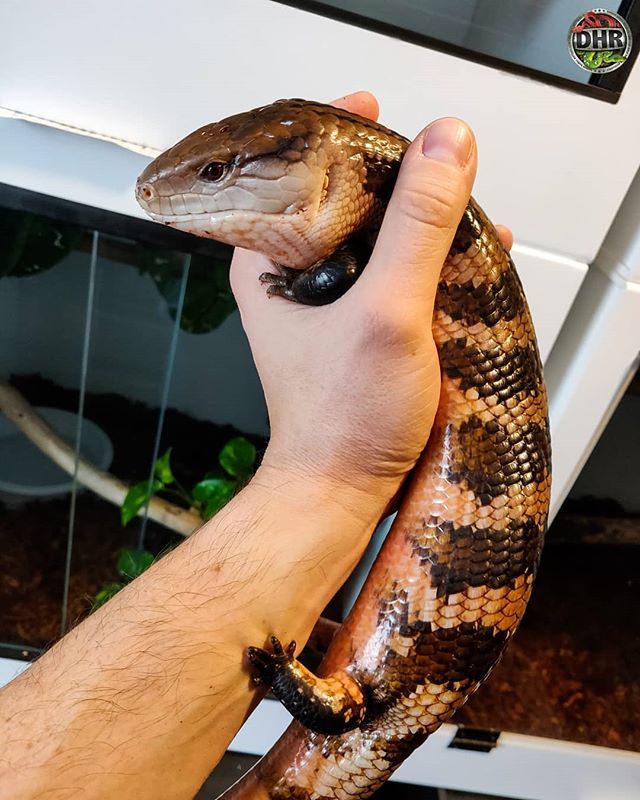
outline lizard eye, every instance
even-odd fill
[[[225,174],[227,170],[227,164],[223,162],[215,162],[215,161],[208,164],[201,170],[200,175],[201,178],[207,181],[214,182],[220,180]]]

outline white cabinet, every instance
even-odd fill
[[[640,348],[640,172],[634,181],[567,318],[545,370],[551,401],[554,481],[553,512],[557,511],[601,434],[625,389],[638,367]]]
[[[187,13],[166,2],[115,0],[100,4],[60,0],[53,9],[48,0],[5,0],[0,11],[3,46],[0,52],[0,106],[90,133],[148,147],[165,148],[200,125],[279,98],[297,96],[326,100],[366,87],[380,98],[382,123],[411,136],[436,116],[455,115],[469,120],[479,140],[480,168],[475,195],[494,220],[511,224],[519,242],[589,263],[593,259],[639,164],[640,118],[640,70],[634,69],[618,103],[613,105],[266,0],[190,0]],[[600,155],[607,167],[602,174],[593,172]],[[128,213],[133,209],[129,199],[122,210]]]
[[[622,751],[507,733],[501,734],[496,748],[487,753],[449,748],[456,731],[455,725],[445,724],[395,772],[393,780],[420,786],[437,786],[525,800],[629,800],[638,796],[640,784],[640,755]],[[290,719],[286,711],[275,701],[265,700],[247,721],[230,746],[231,750],[262,755],[288,725]]]

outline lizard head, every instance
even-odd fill
[[[394,176],[403,152],[402,139],[378,124],[326,105],[300,100],[284,100],[198,128],[149,164],[137,181],[136,198],[144,210],[156,221],[184,231],[260,252],[285,266],[304,268],[330,253],[358,229],[366,225],[380,208],[379,184],[370,180],[375,157],[379,174],[382,161],[393,167]]]

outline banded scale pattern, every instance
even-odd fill
[[[343,694],[354,704],[349,713],[355,728],[343,733],[318,733],[295,721],[257,766],[222,797],[228,800],[343,800],[370,797],[417,746],[473,694],[496,664],[520,622],[530,596],[545,533],[550,493],[550,450],[546,395],[533,325],[519,278],[491,223],[472,199],[461,221],[440,278],[432,327],[442,368],[441,396],[433,430],[384,546],[349,617],[334,637],[317,679],[291,661],[288,674],[302,692],[292,713],[313,722],[307,703],[324,692],[340,707]],[[137,197],[155,220],[257,250],[289,267],[319,267],[295,263],[301,248],[292,246],[286,260],[279,255],[302,230],[306,251],[335,259],[336,248],[349,248],[352,234],[376,231],[408,141],[377,123],[321,104],[291,99],[213,124],[190,135],[144,170]],[[199,177],[208,163],[228,157],[221,185],[205,185]],[[265,675],[287,658],[251,648]],[[270,276],[270,290],[288,297],[292,278]],[[244,212],[229,216],[229,203],[241,186]],[[179,212],[189,200],[194,214],[168,213],[176,198]],[[271,686],[290,684],[275,670]],[[322,720],[326,731],[334,719]]]
[[[295,721],[274,748],[225,798],[263,797],[278,800],[343,800],[370,797],[415,748],[474,693],[496,664],[525,612],[542,549],[550,494],[550,448],[545,387],[531,319],[520,281],[490,222],[472,200],[468,208],[442,272],[433,324],[443,375],[441,399],[431,438],[391,531],[352,613],[336,635],[321,669],[324,676],[344,670],[369,689],[374,700],[361,727],[335,737],[312,733]]]

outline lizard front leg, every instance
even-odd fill
[[[267,285],[267,296],[279,296],[306,305],[322,305],[331,303],[340,297],[353,285],[363,269],[370,254],[370,248],[364,243],[351,243],[347,246],[340,247],[328,257],[304,270],[295,270],[278,265],[279,274],[267,272],[260,275],[260,282]]]

